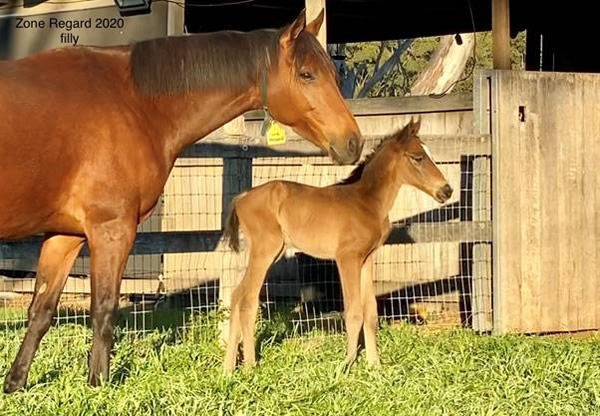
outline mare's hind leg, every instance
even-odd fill
[[[337,263],[340,274],[340,278],[342,282],[344,301],[344,314],[347,336],[347,354],[344,363],[345,368],[349,369],[356,359],[358,350],[358,345],[360,333],[363,323],[363,312],[360,294],[360,275],[362,260],[357,254],[345,254],[336,258]]]
[[[235,350],[237,348],[240,332],[242,337],[244,365],[249,367],[254,366],[256,361],[255,354],[254,329],[258,307],[260,290],[265,279],[268,269],[281,253],[284,246],[283,236],[278,228],[269,231],[265,230],[254,239],[250,241],[249,263],[243,279],[232,294],[232,318],[230,336],[227,349],[226,363],[226,371],[231,371],[235,363]]]
[[[99,223],[88,224],[86,228],[89,243],[91,258],[91,313],[93,334],[92,347],[89,363],[89,374],[88,381],[90,385],[97,386],[108,378],[109,372],[110,356],[113,340],[114,314],[117,308],[122,275],[125,267],[127,258],[134,241],[136,230],[135,216],[128,219],[119,218]]]
[[[377,343],[376,338],[378,322],[377,305],[375,294],[373,286],[372,271],[374,253],[371,252],[362,268],[361,277],[361,299],[363,310],[363,329],[367,361],[369,365],[376,366],[380,364],[377,348]]]
[[[14,362],[5,380],[4,391],[10,393],[21,388],[25,385],[32,361],[41,340],[51,325],[61,293],[73,263],[79,252],[84,241],[82,237],[58,235],[52,235],[45,238],[41,250],[33,298],[28,311],[28,328],[22,344]]]

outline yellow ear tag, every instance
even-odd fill
[[[285,130],[280,124],[273,120],[271,120],[267,129],[266,135],[267,141],[268,146],[276,145],[280,145],[286,143]]]

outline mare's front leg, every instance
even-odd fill
[[[363,311],[360,294],[360,273],[363,260],[357,253],[349,253],[337,257],[336,260],[339,270],[343,290],[344,302],[344,314],[347,336],[347,352],[344,364],[345,369],[348,370],[355,361],[357,357],[359,337],[363,322]]]
[[[90,385],[97,386],[108,379],[109,373],[110,354],[113,343],[114,313],[117,309],[122,275],[125,267],[127,258],[135,238],[137,224],[133,215],[127,218],[118,218],[102,222],[89,223],[86,228],[89,244],[91,259],[91,313],[93,334],[92,347],[89,363],[89,374],[88,381]]]
[[[53,235],[46,237],[42,245],[35,285],[35,290],[31,304],[28,311],[28,328],[24,340],[9,372],[6,377],[3,391],[10,393],[24,387],[32,361],[41,340],[48,330],[52,322],[62,290],[74,261],[82,246],[84,238],[75,236]]]

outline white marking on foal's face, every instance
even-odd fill
[[[433,163],[436,167],[437,165],[431,154],[431,153],[428,147],[424,144],[422,144],[422,147],[425,152],[430,159]]]

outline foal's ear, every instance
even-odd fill
[[[407,125],[396,133],[396,140],[401,141],[408,140],[408,139],[417,135],[419,131],[421,123],[421,115],[415,123],[413,116]]]
[[[317,36],[318,33],[321,27],[324,20],[324,9],[321,9],[321,11],[317,17],[314,20],[307,24],[305,30],[315,36]]]
[[[418,119],[414,122],[412,116],[408,126],[408,131],[411,136],[413,136],[417,135],[420,129],[421,123],[421,116],[419,115]]]
[[[280,37],[280,43],[284,46],[289,46],[300,34],[304,30],[306,26],[306,18],[305,9],[302,9],[295,21],[285,28],[283,32]]]

